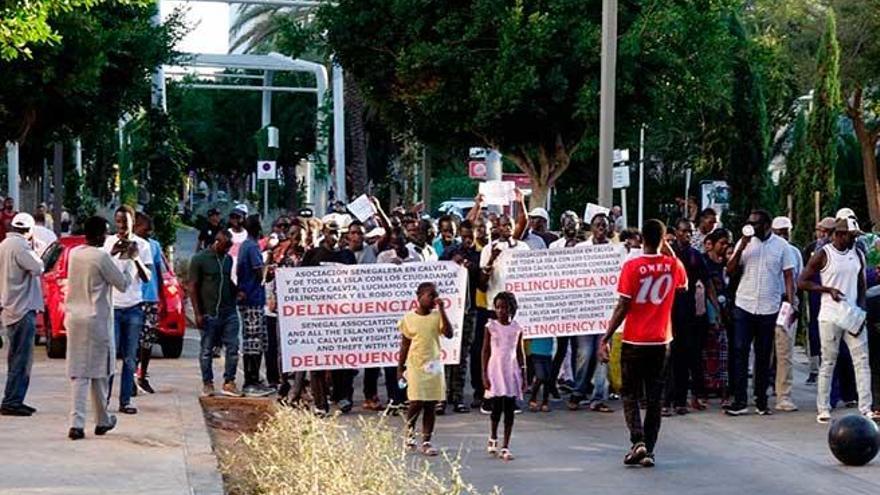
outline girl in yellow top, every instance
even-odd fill
[[[453,334],[451,325],[446,314],[435,285],[429,281],[419,285],[417,292],[418,308],[404,315],[398,324],[402,337],[398,368],[398,379],[406,381],[409,406],[407,413],[407,445],[414,449],[416,442],[414,435],[415,424],[420,413],[423,414],[422,427],[422,444],[420,450],[425,456],[435,456],[439,452],[430,444],[435,422],[435,407],[445,396],[444,366],[441,361],[440,335],[450,339]]]

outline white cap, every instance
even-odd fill
[[[236,212],[240,213],[243,217],[247,217],[249,214],[249,210],[247,205],[243,203],[242,203],[235,205],[235,206],[232,211],[232,212]]]
[[[791,220],[787,217],[783,216],[778,216],[772,220],[771,228],[775,230],[788,229],[792,229],[792,224]]]
[[[530,217],[538,217],[544,219],[548,224],[550,220],[548,212],[543,208],[538,207],[531,210],[528,215]]]
[[[835,219],[846,219],[851,217],[855,218],[856,216],[853,210],[849,208],[843,208],[839,210],[838,210],[835,216]]]
[[[12,220],[11,226],[18,229],[25,229],[29,230],[35,226],[35,220],[30,214],[22,212],[15,215]]]
[[[376,227],[365,234],[366,239],[367,238],[375,238],[382,237],[384,236],[386,232],[384,228],[380,227]]]

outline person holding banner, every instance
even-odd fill
[[[405,314],[397,324],[402,336],[397,375],[400,382],[406,384],[407,396],[410,402],[407,413],[407,447],[416,448],[416,440],[414,435],[415,423],[422,414],[422,443],[419,451],[426,456],[436,456],[439,452],[431,443],[435,422],[435,410],[437,403],[445,397],[445,387],[441,354],[440,336],[453,338],[453,330],[435,285],[430,282],[424,282],[417,287],[417,308]]]
[[[577,368],[576,359],[576,336],[561,336],[556,339],[556,353],[553,359],[551,373],[551,391],[558,399],[559,395],[556,380],[563,368],[567,357],[569,358],[565,373]],[[551,249],[576,247],[581,241],[578,236],[581,230],[581,222],[578,214],[573,211],[569,210],[562,214],[560,221],[562,237],[550,244]]]
[[[592,335],[577,335],[576,340],[576,354],[575,385],[574,390],[568,401],[568,409],[574,411],[578,409],[581,401],[587,397],[589,384],[593,384],[593,391],[590,401],[589,409],[596,412],[609,413],[614,411],[604,402],[608,395],[608,367],[598,360],[598,352],[600,345],[600,335],[594,334]],[[578,245],[583,246],[601,245],[610,243],[609,233],[611,229],[609,219],[606,213],[596,213],[590,220],[591,237]]]
[[[476,302],[477,286],[480,274],[479,263],[480,254],[475,247],[473,225],[467,219],[460,224],[460,244],[445,251],[440,261],[453,261],[462,266],[468,271],[467,305],[463,326],[461,348],[459,364],[446,366],[447,394],[447,402],[452,405],[454,413],[469,413],[471,409],[464,403],[464,388],[468,367],[468,359],[474,340],[474,327],[477,322],[477,307]],[[482,369],[479,360],[472,360],[471,365],[472,384],[474,375],[480,378]],[[445,406],[437,412],[446,410]]]
[[[643,226],[644,254],[626,261],[623,266],[618,285],[619,299],[599,348],[599,358],[606,363],[610,360],[612,337],[625,320],[621,346],[622,394],[625,421],[630,432],[631,448],[624,458],[624,465],[655,466],[654,452],[661,424],[661,404],[669,352],[669,344],[672,340],[671,321],[672,306],[675,292],[687,288],[687,275],[684,267],[664,241],[665,227],[661,221],[651,219]],[[644,422],[641,417],[638,399],[645,393],[646,407]]]
[[[320,266],[324,264],[339,264],[352,265],[356,264],[356,259],[353,253],[347,249],[339,249],[339,225],[332,220],[323,225],[323,236],[320,245],[307,252],[303,258],[300,266],[309,267]],[[352,370],[342,369],[331,371],[333,394],[343,413],[351,412],[352,404],[354,374]],[[310,381],[316,415],[325,416],[329,414],[329,406],[327,394],[328,385],[325,371],[311,371]]]

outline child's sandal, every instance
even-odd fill
[[[529,408],[530,412],[538,412],[539,410],[539,406],[537,402],[533,400],[529,402]]]
[[[541,405],[541,412],[546,413],[552,412],[549,404],[545,403]]]
[[[487,452],[489,455],[494,457],[498,454],[497,439],[495,439],[489,438],[487,444]]]
[[[417,441],[415,437],[413,436],[409,436],[406,440],[406,448],[410,450],[415,450],[417,447]]]
[[[431,442],[426,441],[421,444],[421,452],[424,456],[431,457],[439,455],[439,450],[432,446]]]
[[[510,450],[507,448],[503,448],[500,452],[500,459],[504,461],[510,461],[514,459],[514,457]]]

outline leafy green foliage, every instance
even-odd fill
[[[80,233],[86,219],[97,213],[98,203],[95,197],[90,193],[83,175],[76,173],[65,174],[64,204],[67,209],[75,219],[75,223],[71,229],[73,233]]]
[[[110,2],[106,0],[30,0],[26,1],[5,1],[0,9],[0,60],[8,61],[21,57],[30,58],[33,54],[31,46],[37,44],[58,44],[63,38],[61,33],[53,27],[52,18],[60,14],[71,12],[75,10],[85,11],[96,5],[103,3],[109,3],[124,5],[150,5],[152,0],[114,0]]]
[[[182,20],[176,15],[160,27],[150,24],[155,9],[151,2],[105,2],[88,9],[52,9],[48,19],[55,32],[64,39],[63,43],[32,45],[30,56],[0,61],[0,113],[0,139],[23,142],[30,138],[45,142],[57,139],[84,136],[107,122],[115,122],[123,112],[134,113],[149,93],[149,75],[156,66],[171,60],[173,44],[183,35]]]
[[[428,3],[410,0],[343,0],[321,8],[319,22],[341,64],[355,75],[368,102],[392,128],[404,132],[411,129],[418,139],[433,144],[482,144],[498,148],[532,178],[538,202],[574,159],[591,156],[597,146],[601,14],[601,1],[568,0],[519,1],[507,0],[476,0],[464,2]],[[725,16],[736,2],[724,0],[701,2],[628,2],[620,5],[617,114],[619,122],[632,123],[660,117],[671,124],[664,137],[669,150],[698,148],[693,137],[706,127],[699,125],[702,107],[718,108],[727,93],[716,90],[726,85],[730,76],[725,55],[730,44]]]
[[[179,190],[181,190],[184,171],[189,151],[179,136],[177,128],[169,115],[160,109],[153,108],[146,112],[144,120],[142,145],[133,151],[134,163],[148,164],[149,178],[145,187],[150,193],[150,200],[145,209],[153,218],[156,239],[165,247],[174,245],[177,227]]]
[[[807,167],[807,156],[809,152],[807,140],[807,122],[805,112],[800,110],[797,115],[794,125],[792,137],[792,146],[786,158],[786,171],[783,177],[782,188],[784,192],[790,192],[793,196],[793,206],[794,214],[792,219],[794,227],[792,238],[796,245],[805,246],[811,242],[815,223],[812,180],[812,174]]]
[[[834,170],[837,160],[837,145],[838,123],[841,107],[841,99],[839,73],[840,50],[837,39],[836,19],[833,10],[828,10],[826,28],[821,41],[817,57],[815,89],[813,95],[813,108],[809,116],[807,130],[808,153],[806,160],[806,168],[813,177],[812,188],[820,193],[820,206],[823,213],[832,215],[837,206],[838,192],[835,181]]]

